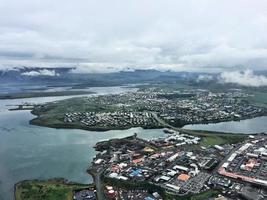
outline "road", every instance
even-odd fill
[[[192,134],[193,132],[191,129],[190,131],[182,128],[175,127],[169,124],[163,120],[158,117],[156,113],[153,112],[151,113],[152,115],[158,122],[159,123],[163,126],[167,128],[169,128],[176,131],[187,134]]]
[[[225,156],[220,162],[217,167],[213,170],[213,174],[217,174],[219,168],[226,162],[227,162],[228,158],[237,150],[240,148],[241,145],[242,147],[242,143],[238,145],[231,150],[228,155]]]
[[[91,169],[90,175],[91,174],[93,176],[95,185],[96,187],[97,195],[97,199],[100,200],[105,200],[105,198],[103,190],[103,186],[101,182],[101,174],[103,173],[104,169],[103,167],[100,167],[96,169]]]
[[[179,131],[182,129],[180,128],[178,128],[171,125],[167,123],[158,117],[156,113],[153,112],[151,113],[152,115],[158,122],[159,123],[163,126],[167,128],[168,128]]]

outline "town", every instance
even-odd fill
[[[162,121],[176,127],[181,127],[187,124],[191,124],[215,122],[237,120],[261,116],[266,114],[266,108],[258,107],[250,104],[244,99],[249,95],[239,90],[231,90],[221,93],[216,93],[205,90],[186,90],[174,92],[158,91],[152,89],[138,90],[140,91],[113,95],[102,95],[95,97],[84,97],[83,102],[87,106],[85,110],[79,108],[75,109],[69,108],[70,112],[64,114],[63,124],[70,126],[72,125],[90,129],[126,129],[132,127],[155,128],[162,128]]]
[[[267,142],[265,138],[257,138],[245,143],[239,148],[231,154],[223,164],[219,170],[219,174],[229,177],[237,179],[241,179],[243,181],[264,186],[265,188],[267,185]]]
[[[64,122],[69,123],[76,122],[78,121],[83,124],[87,126],[96,127],[128,127],[134,126],[147,127],[147,128],[151,127],[158,126],[158,123],[151,113],[145,112],[128,112],[124,112],[102,113],[88,112],[84,113],[77,112],[73,113],[67,113],[65,116]]]
[[[167,198],[165,197],[185,198],[191,196],[213,192],[218,192],[219,199],[253,199],[262,200],[267,198],[267,175],[267,161],[266,157],[267,149],[267,134],[250,135],[243,141],[231,144],[201,146],[202,136],[191,135],[168,129],[164,129],[165,137],[146,140],[138,138],[136,134],[132,136],[120,139],[112,139],[108,141],[103,141],[96,144],[95,149],[99,152],[94,159],[88,171],[95,177],[101,177],[95,184],[99,186],[97,194],[103,193],[102,199],[130,199],[131,194],[133,197],[142,196],[140,199],[153,199],[157,200]],[[259,185],[263,189],[257,189]],[[126,195],[129,198],[122,198]]]

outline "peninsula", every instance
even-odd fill
[[[147,88],[134,92],[130,92],[122,94],[106,95],[86,97],[78,97],[50,103],[34,106],[32,113],[38,117],[30,121],[31,124],[56,128],[76,128],[97,131],[103,131],[115,129],[128,129],[133,127],[154,128],[164,128],[166,123],[174,127],[182,127],[187,124],[210,123],[238,120],[262,116],[267,114],[267,108],[252,103],[248,100],[252,96],[243,91],[237,90],[228,90],[224,92],[213,92],[206,90],[191,89],[169,92],[163,90],[159,91],[152,88]]]

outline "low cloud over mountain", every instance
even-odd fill
[[[267,86],[267,77],[263,75],[256,75],[250,70],[247,70],[243,71],[239,71],[225,72],[221,73],[220,78],[220,80],[224,83],[233,83],[238,84],[244,86],[251,86],[256,87],[263,86]]]
[[[59,76],[59,74],[54,71],[56,70],[39,69],[41,70],[34,70],[26,72],[21,73],[21,75],[26,76]]]

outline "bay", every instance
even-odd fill
[[[151,138],[165,135],[161,129],[147,130],[140,128],[134,128],[126,130],[118,130],[103,132],[98,132],[73,129],[56,129],[31,125],[28,123],[34,116],[28,111],[9,111],[6,105],[10,105],[18,104],[23,102],[40,103],[70,98],[70,96],[61,97],[49,97],[22,99],[4,100],[0,100],[0,200],[9,200],[13,199],[13,189],[16,182],[27,179],[45,179],[57,177],[65,178],[75,182],[86,183],[91,183],[93,178],[85,172],[96,153],[92,147],[99,141],[106,140],[111,138],[126,137],[136,133],[143,138]],[[114,87],[104,88],[94,88],[97,94],[120,93],[132,90],[134,88]]]
[[[222,132],[241,133],[247,134],[256,133],[267,132],[267,116],[261,116],[263,117],[259,117],[237,121],[232,121],[216,123],[200,124],[187,125],[182,128],[188,129],[199,130],[217,131]]]

